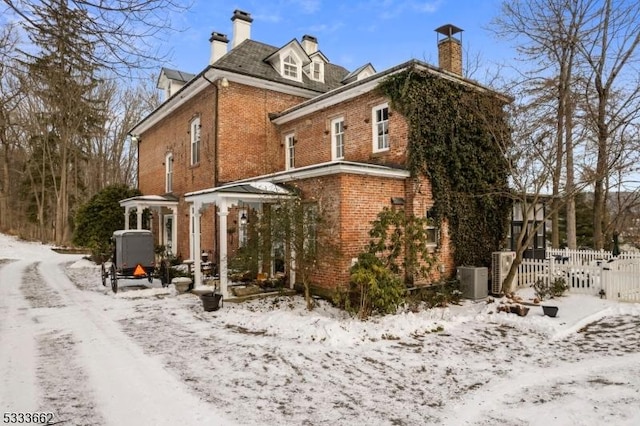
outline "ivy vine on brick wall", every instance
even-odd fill
[[[390,99],[392,108],[400,113],[407,119],[409,126],[408,158],[410,171],[415,175],[426,175],[432,184],[435,217],[439,220],[447,219],[455,252],[455,262],[459,265],[490,266],[491,252],[498,249],[505,236],[511,203],[506,195],[508,191],[508,165],[499,145],[510,138],[503,106],[505,101],[494,93],[465,85],[435,75],[426,70],[414,67],[405,71],[390,76],[380,84],[379,91]]]

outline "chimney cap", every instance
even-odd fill
[[[233,22],[237,19],[239,19],[245,21],[249,23],[253,22],[253,18],[251,18],[251,14],[247,12],[237,9],[233,11],[233,15],[231,19]]]
[[[312,42],[317,43],[317,38],[311,35],[303,35],[302,40],[308,40]]]
[[[451,24],[445,24],[435,29],[435,31],[447,37],[451,37],[455,34],[463,31],[464,30]]]
[[[215,31],[211,33],[211,36],[209,40],[210,42],[215,41],[220,41],[226,43],[229,41],[226,35],[218,32],[216,32]]]

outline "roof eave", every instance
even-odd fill
[[[456,74],[432,66],[423,62],[414,59],[404,63],[375,74],[364,79],[355,81],[344,86],[334,89],[314,98],[286,110],[278,114],[274,114],[271,119],[274,124],[280,125],[301,117],[313,112],[361,95],[375,89],[380,81],[389,76],[403,71],[411,67],[415,66],[452,81],[469,86],[477,90],[485,91],[493,93],[506,103],[512,103],[513,99],[494,90],[471,80],[467,80]]]

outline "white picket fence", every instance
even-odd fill
[[[564,278],[569,287],[569,292],[592,295],[620,301],[640,303],[640,254],[628,253],[615,257],[610,252],[579,250],[581,251],[555,250],[547,250],[547,259],[524,259],[518,268],[517,287],[527,287],[532,285],[538,280],[544,280],[548,285],[554,278]]]
[[[629,252],[621,253],[615,257],[611,251],[599,250],[580,250],[558,249],[551,249],[547,248],[545,252],[546,254],[546,258],[552,258],[558,261],[575,265],[589,265],[595,262],[603,260],[606,261],[614,259],[640,259],[640,253],[635,253]]]

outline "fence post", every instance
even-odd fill
[[[610,296],[608,287],[609,287],[607,282],[608,276],[606,276],[606,272],[610,269],[609,268],[605,268],[605,262],[603,261],[599,262],[600,270],[600,287],[601,287],[600,291],[604,291],[604,293],[605,297]]]
[[[554,259],[550,257],[546,259],[548,263],[549,267],[548,268],[549,271],[548,276],[548,280],[547,285],[549,285],[550,286],[553,281],[552,278],[554,275],[555,270]]]

